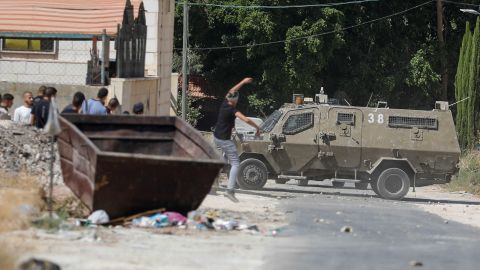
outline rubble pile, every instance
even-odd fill
[[[39,176],[39,180],[42,185],[46,185],[50,178],[50,161],[52,157],[50,151],[51,147],[50,142],[50,138],[38,130],[32,127],[17,125],[7,120],[0,120],[0,170],[8,172],[23,172],[35,176]],[[55,156],[54,171],[54,184],[60,184],[63,182],[59,159],[55,144],[54,149]]]

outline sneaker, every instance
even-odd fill
[[[232,191],[225,191],[227,192],[223,195],[226,197],[232,201],[232,202],[237,203],[240,201],[235,197],[235,193]]]

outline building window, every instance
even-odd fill
[[[289,116],[289,117],[283,126],[283,133],[287,135],[293,135],[304,131],[312,127],[313,127],[314,117],[312,112],[307,113],[299,114]]]
[[[6,38],[2,40],[2,51],[25,52],[45,52],[50,53],[54,52],[55,48],[54,44],[54,40],[50,39],[20,39]]]

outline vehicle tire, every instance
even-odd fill
[[[338,188],[343,188],[345,186],[345,182],[333,181],[332,182],[333,187]]]
[[[397,200],[401,199],[408,193],[410,186],[410,178],[407,173],[403,170],[399,168],[390,168],[383,171],[378,178],[374,183],[376,190],[377,194],[381,197],[385,199],[393,200]]]
[[[303,179],[301,180],[297,180],[297,185],[300,186],[308,186],[309,180],[307,179]]]
[[[275,179],[275,183],[278,184],[285,184],[290,180],[286,179]]]
[[[239,169],[239,174],[237,180],[238,184],[242,189],[253,190],[260,189],[266,184],[268,177],[268,172],[267,168],[263,162],[257,159],[251,158],[252,159],[247,159],[241,162]]]
[[[355,183],[355,188],[361,190],[367,190],[368,188],[368,184],[370,183],[366,182],[358,182],[360,183]]]

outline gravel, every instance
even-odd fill
[[[52,158],[50,151],[51,146],[49,137],[45,135],[39,130],[33,127],[18,125],[7,120],[0,120],[0,170],[7,172],[21,172],[29,174],[27,175],[39,176],[39,180],[43,186],[47,185],[50,178],[50,162]],[[54,148],[54,156],[55,160],[54,167],[54,184],[58,185],[63,183],[63,181],[59,159],[57,148],[55,143]]]

